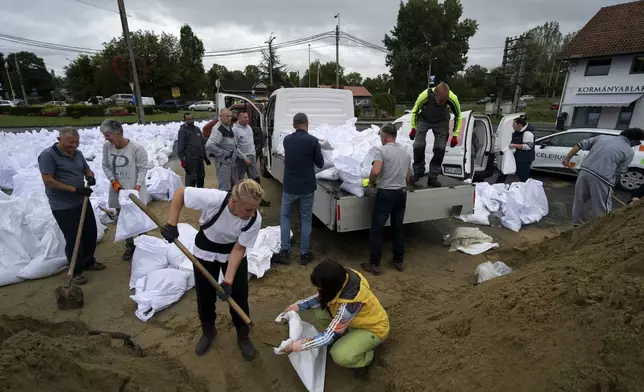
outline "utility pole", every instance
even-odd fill
[[[519,53],[518,54],[520,63],[519,64],[519,68],[517,76],[515,80],[516,85],[515,90],[514,98],[512,103],[514,112],[516,112],[518,108],[518,104],[521,93],[521,86],[523,83],[525,69],[527,45],[529,37],[524,35],[519,38],[518,43],[519,48],[518,49]]]
[[[142,96],[139,83],[136,61],[130,35],[125,7],[124,0],[117,0],[122,27],[124,37],[127,48],[130,61],[130,67],[131,67],[133,91],[136,102],[137,112],[140,125],[145,123]]]
[[[497,75],[497,86],[498,90],[497,93],[496,108],[495,112],[498,117],[501,113],[501,109],[503,93],[505,85],[505,72],[507,65],[508,57],[508,53],[510,49],[510,44],[511,42],[508,36],[505,41],[504,51],[503,55],[502,64],[501,75]]]
[[[268,56],[269,64],[269,84],[273,86],[273,57],[272,44],[273,40],[277,37],[273,37],[271,32],[271,36],[269,38],[266,42],[269,46]]]
[[[320,70],[321,64],[320,66],[320,61],[321,60],[317,59],[317,88],[321,87],[320,86]]]
[[[312,45],[308,44],[309,51],[308,56],[309,54],[308,63],[308,86],[310,89],[311,85],[311,46]]]
[[[428,90],[431,89],[431,83],[432,65],[433,56],[434,55],[430,54],[429,64],[428,71]]]
[[[14,53],[14,57],[16,69],[18,75],[24,102],[26,104],[28,103],[27,99],[27,95],[25,89],[21,73],[17,57],[17,54]]]
[[[12,98],[15,102],[16,99],[15,94],[10,76],[8,70],[9,66],[7,61],[5,59],[4,65],[7,76],[8,82],[9,80],[9,85],[11,92]],[[26,105],[26,102],[25,103]]]
[[[338,19],[338,22],[336,26],[336,88],[339,89],[339,74],[340,70],[339,59],[339,44],[340,36],[339,38],[340,28],[340,15],[339,13],[334,16]]]

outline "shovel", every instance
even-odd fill
[[[216,290],[218,292],[223,294],[224,290],[208,271],[203,266],[187,249],[178,239],[174,239],[174,243],[193,264],[196,269],[207,279]],[[133,194],[129,194],[129,198],[161,229],[163,229],[164,225],[157,216],[153,214],[141,200]],[[253,326],[252,321],[233,299],[229,297],[227,300],[230,306],[248,326]]]
[[[83,307],[84,303],[84,295],[81,288],[73,284],[73,276],[79,251],[80,243],[82,236],[83,228],[86,215],[88,201],[88,197],[84,197],[82,207],[80,221],[78,225],[77,234],[70,264],[67,275],[68,275],[68,279],[66,285],[55,288],[55,295],[58,309],[63,310],[78,309]]]

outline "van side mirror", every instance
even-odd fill
[[[540,145],[540,148],[543,149],[551,144],[547,141],[542,141]]]

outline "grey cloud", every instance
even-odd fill
[[[203,40],[207,50],[212,51],[262,45],[271,32],[277,37],[277,43],[334,30],[336,21],[333,15],[341,13],[341,29],[375,44],[382,45],[382,39],[394,26],[399,5],[398,0],[328,0],[324,2],[301,0],[281,0],[277,2],[246,0],[237,4],[221,0],[192,0],[189,6],[174,0],[125,0],[128,13],[133,16],[129,21],[131,30],[142,29],[178,34],[180,24],[188,23]],[[470,42],[469,63],[491,67],[500,64],[504,37],[517,35],[549,20],[558,20],[564,33],[580,29],[600,7],[625,2],[613,0],[463,0],[464,16],[479,21],[479,32]],[[120,23],[118,15],[83,3],[89,3],[117,12],[116,0],[3,0],[3,11],[0,15],[0,29],[3,33],[43,41],[99,49],[103,43],[120,34]],[[383,53],[351,46],[341,46],[341,64],[349,71],[357,71],[370,76],[386,71]],[[23,49],[32,50],[41,55],[49,67],[60,73],[68,58],[73,58],[76,54],[56,52],[50,49],[30,48],[17,44],[0,41],[0,51],[7,53]],[[304,72],[308,61],[308,46],[304,45],[279,51],[282,61],[293,70]],[[259,54],[204,59],[206,69],[214,62],[236,69],[259,62]],[[319,58],[324,62],[335,60],[334,39],[311,43],[312,59]]]

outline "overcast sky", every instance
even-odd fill
[[[341,30],[382,47],[382,39],[395,25],[399,4],[399,0],[329,0],[323,1],[301,0],[247,0],[235,2],[219,0],[193,0],[187,3],[175,0],[125,0],[131,31],[141,29],[178,35],[180,26],[187,22],[203,41],[207,51],[213,51],[261,46],[272,32],[276,37],[275,43],[306,37],[333,30],[336,23],[335,14],[340,12]],[[116,0],[0,0],[0,33],[36,40],[79,47],[100,49],[103,43],[120,34],[121,28]],[[473,18],[479,22],[479,30],[470,42],[469,63],[490,67],[500,64],[504,37],[518,35],[531,28],[550,20],[558,20],[563,33],[579,30],[601,7],[626,2],[615,0],[462,0],[465,17]],[[366,76],[373,76],[387,71],[383,53],[358,46],[341,39],[340,60],[348,72],[357,71]],[[46,66],[61,74],[69,59],[73,59],[77,54],[27,46],[0,40],[0,52],[7,53],[23,50],[33,51],[45,59]],[[292,70],[305,72],[308,61],[307,44],[278,51],[282,61]],[[215,62],[231,69],[242,69],[249,64],[257,64],[261,58],[257,53],[204,59],[206,70]],[[335,60],[334,38],[311,43],[311,59],[319,58],[323,62]]]

